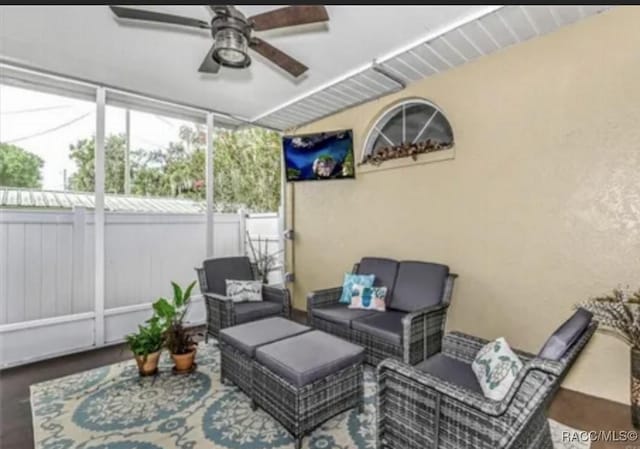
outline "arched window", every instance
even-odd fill
[[[361,163],[377,165],[387,160],[405,157],[412,157],[416,159],[418,154],[432,152],[453,147],[454,142],[452,129],[447,119],[438,107],[426,100],[420,99],[410,99],[394,105],[382,114],[371,128],[366,139]]]

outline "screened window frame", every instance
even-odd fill
[[[148,308],[147,304],[109,308],[105,302],[106,288],[105,225],[106,219],[104,206],[105,151],[106,105],[112,106],[176,118],[197,123],[203,116],[207,129],[206,172],[205,179],[206,186],[212,186],[215,174],[213,165],[215,140],[214,136],[215,128],[236,129],[250,125],[259,126],[233,116],[173,102],[96,83],[3,62],[0,57],[0,84],[40,92],[93,102],[95,109],[95,141],[94,172],[95,179],[94,198],[93,236],[86,242],[94,247],[93,259],[94,273],[86,279],[92,279],[93,285],[92,309],[88,312],[76,313],[0,325],[0,335],[7,332],[69,323],[84,320],[91,321],[93,339],[90,347],[100,347],[110,343],[107,339],[105,318],[114,314],[114,309],[118,314]],[[207,187],[206,230],[206,257],[213,257],[214,243],[214,192],[212,187]],[[36,356],[36,359],[50,357],[50,353]],[[285,216],[285,205],[281,204],[281,216]],[[11,363],[22,364],[24,360]],[[282,189],[284,189],[284,179],[282,178]]]
[[[449,120],[441,108],[434,103],[424,98],[415,97],[403,100],[389,105],[373,122],[369,127],[361,153],[360,161],[361,163],[365,160],[366,156],[372,153],[374,145],[379,137],[383,138],[392,145],[398,145],[381,131],[400,111],[403,115],[403,125],[402,134],[404,143],[406,136],[406,109],[411,106],[420,105],[428,106],[434,109],[434,113],[429,117],[417,135],[411,143],[417,143],[419,138],[423,136],[431,124],[438,114],[442,115],[451,129],[451,143],[453,146],[454,138],[453,128]]]

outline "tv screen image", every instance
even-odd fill
[[[287,181],[324,180],[335,179],[346,179],[355,178],[352,130],[341,130],[307,135],[287,136],[283,137],[283,147],[286,171]]]

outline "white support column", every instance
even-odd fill
[[[206,169],[205,181],[206,185],[206,257],[210,258],[214,256],[214,156],[215,152],[214,131],[214,114],[210,112],[206,116],[207,132]]]
[[[278,244],[278,250],[281,252],[279,256],[280,262],[280,275],[281,283],[285,285],[286,261],[286,242],[285,238],[286,222],[285,207],[282,201],[278,209],[278,229],[279,233]]]
[[[247,214],[245,210],[242,208],[238,211],[239,219],[239,255],[243,256],[247,255],[246,249],[247,237],[247,232],[246,224]]]
[[[280,204],[278,210],[279,245],[279,249],[281,252],[280,259],[281,257],[281,277],[283,285],[286,285],[287,259],[287,242],[285,238],[285,232],[287,228],[287,219],[286,196],[287,192],[286,171],[286,164],[284,155],[284,151],[281,151],[281,173]],[[291,246],[291,251],[293,251],[293,246]],[[280,134],[282,138],[282,133],[280,133]]]
[[[86,211],[84,207],[73,207],[72,256],[72,297],[73,311],[77,310],[75,306],[90,295],[86,287],[87,283],[85,268],[85,255],[87,251],[85,247],[86,239]]]
[[[125,114],[125,123],[126,133],[125,137],[126,139],[125,148],[124,171],[124,194],[129,196],[131,192],[130,177],[131,172],[130,163],[130,144],[131,140],[130,131],[130,110],[131,109],[127,108]]]
[[[278,210],[278,217],[279,245],[278,250],[281,251],[280,257],[281,273],[281,278],[284,286],[286,283],[285,276],[287,269],[287,265],[286,242],[285,238],[286,224],[286,165],[284,155],[284,151],[281,151],[281,175],[280,198],[280,204]]]
[[[98,87],[96,91],[96,130],[95,153],[95,222],[94,229],[95,285],[94,300],[95,322],[95,346],[104,346],[104,315],[105,293],[105,215],[104,211],[105,169],[105,103],[105,87]]]

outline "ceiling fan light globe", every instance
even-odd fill
[[[221,65],[229,67],[238,68],[248,67],[252,61],[248,55],[248,42],[246,36],[241,32],[232,28],[226,28],[218,31],[215,35],[214,49],[212,55],[213,59]]]

